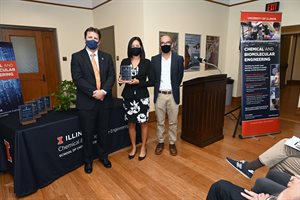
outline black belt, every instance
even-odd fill
[[[166,94],[172,94],[172,91],[160,91],[157,93]]]

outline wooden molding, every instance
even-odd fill
[[[219,2],[218,2],[214,0],[206,0],[206,1],[217,4],[229,7],[235,6],[248,3],[254,2],[255,1],[259,1],[257,0],[249,0],[244,2],[233,4],[231,5]]]
[[[70,5],[62,4],[47,2],[36,0],[20,0],[23,1],[37,3],[39,3],[51,5],[60,6],[73,8],[84,9],[89,10],[93,10],[111,1],[113,0],[108,0],[100,4],[95,6],[95,7],[90,8],[88,7],[74,6]]]
[[[294,25],[290,26],[283,26],[281,32],[282,35],[291,34],[296,34],[300,33],[300,25]]]

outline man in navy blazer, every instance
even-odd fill
[[[162,35],[160,38],[160,42],[162,53],[152,57],[151,62],[151,66],[154,71],[155,76],[154,91],[154,96],[155,110],[157,121],[157,137],[158,143],[155,152],[158,156],[161,154],[164,148],[164,133],[165,129],[164,125],[166,112],[168,114],[169,126],[169,151],[172,156],[177,156],[177,149],[175,144],[177,139],[177,124],[178,112],[180,100],[180,85],[182,81],[184,69],[183,57],[171,51],[172,45],[172,38],[168,35]]]
[[[108,154],[105,148],[105,140],[108,130],[111,106],[112,106],[112,88],[115,82],[115,73],[111,55],[108,54],[99,50],[98,49],[100,43],[101,35],[99,29],[92,27],[85,30],[84,35],[86,45],[84,49],[76,53],[72,54],[71,67],[72,78],[77,88],[76,105],[79,114],[80,124],[83,136],[83,141],[84,159],[85,165],[84,169],[86,173],[92,173],[93,151],[93,135],[97,133],[97,147],[99,155],[99,159],[106,168],[110,168],[112,166],[110,161],[108,159]]]

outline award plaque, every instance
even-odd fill
[[[45,105],[45,110],[50,111],[51,109],[51,101],[50,96],[45,96],[43,97],[42,97],[44,101]]]
[[[27,104],[31,104],[32,105],[33,117],[35,119],[42,117],[41,116],[38,111],[38,105],[36,100],[31,101],[25,102]]]
[[[45,109],[45,104],[43,98],[39,98],[41,99],[36,99],[38,107],[38,113],[42,115],[42,114],[46,114],[47,112]]]
[[[28,104],[21,105],[17,108],[19,108],[19,119],[21,124],[24,125],[30,124],[36,122],[36,120],[34,118],[32,104],[30,103]]]
[[[130,81],[132,78],[131,69],[132,69],[131,65],[121,65],[120,73],[121,75],[121,79],[124,81]]]
[[[38,102],[35,100],[31,101],[31,102],[33,109],[34,118],[36,118],[36,119],[41,117],[41,115],[39,113],[38,106]]]

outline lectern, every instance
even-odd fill
[[[183,84],[183,92],[182,115],[182,127],[181,138],[189,142],[198,146],[203,147],[224,138],[223,134],[224,116],[225,109],[226,87],[226,82],[227,74],[219,74],[203,77],[201,77],[186,81]]]

